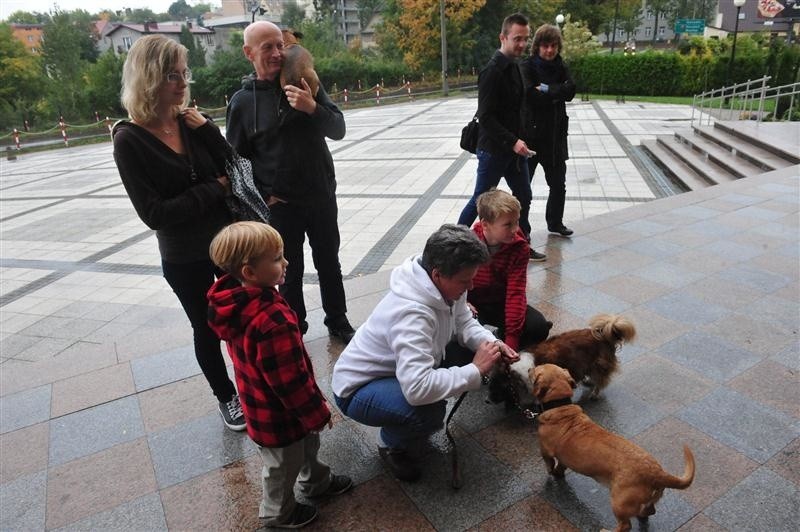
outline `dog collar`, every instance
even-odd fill
[[[572,404],[571,398],[564,398],[557,400],[548,402],[542,404],[542,410],[545,411]]]

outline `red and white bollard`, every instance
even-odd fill
[[[375,88],[376,92],[376,104],[380,104],[380,88],[381,88],[379,84],[376,84]]]
[[[13,131],[14,140],[16,147],[17,150],[20,150],[19,132],[15,127]]]
[[[347,88],[346,87],[343,91],[344,104],[345,106],[347,105],[349,100],[348,95],[349,97],[349,92]]]
[[[24,128],[27,133],[30,129],[28,120],[24,120]]]
[[[95,111],[94,116],[95,114],[95,120],[98,124],[101,121],[99,115],[98,111]]]
[[[413,99],[411,88],[411,84],[410,82],[406,82],[407,94],[410,100],[414,100]]]
[[[112,123],[110,119],[110,117],[106,116],[105,122],[106,121],[107,128],[110,134],[112,131]]]
[[[66,131],[66,125],[64,121],[62,116],[59,121],[59,125],[61,129],[62,136],[64,141],[65,147],[68,147],[68,139]]]
[[[229,103],[228,97],[226,93],[224,96],[225,104],[225,106],[228,107]]]

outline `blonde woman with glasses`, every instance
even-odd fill
[[[224,165],[229,146],[217,127],[194,108],[188,108],[191,73],[187,65],[187,48],[161,35],[150,35],[137,40],[129,52],[123,68],[121,102],[131,118],[117,123],[112,130],[114,156],[123,184],[138,215],[145,224],[156,232],[162,263],[163,275],[177,296],[193,328],[195,354],[200,367],[219,403],[219,409],[226,427],[239,431],[246,428],[236,389],[228,376],[218,337],[210,329],[207,322],[208,303],[205,295],[219,272],[209,258],[209,244],[216,233],[231,221],[224,199],[231,191]]]

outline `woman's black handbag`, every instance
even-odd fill
[[[466,151],[475,154],[477,149],[479,130],[478,117],[474,116],[472,120],[463,128],[461,134],[460,147]]]
[[[232,147],[225,164],[226,171],[231,184],[232,195],[225,198],[228,207],[236,221],[258,221],[269,224],[269,209],[254,182],[252,163],[247,159],[239,156]]]

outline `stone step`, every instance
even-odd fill
[[[711,126],[694,126],[695,134],[699,135],[719,145],[723,148],[733,153],[740,158],[746,160],[752,164],[761,168],[765,171],[769,171],[789,166],[794,164],[784,158],[779,156],[772,152],[750,143],[741,137],[728,133],[724,129]]]
[[[701,177],[712,184],[724,183],[736,180],[738,177],[728,172],[721,167],[709,161],[705,156],[694,151],[688,146],[677,140],[674,135],[658,135],[655,140],[674,155],[680,159]]]
[[[737,122],[727,122],[719,121],[715,123],[714,127],[734,136],[744,139],[750,144],[758,147],[774,154],[792,164],[800,164],[800,149],[797,144],[793,139],[786,139],[776,138],[772,129],[764,129],[763,135],[758,127],[750,124],[745,124],[741,127],[737,127]],[[797,123],[782,124],[789,128],[793,126]],[[770,122],[766,125],[773,125]]]
[[[671,152],[663,147],[655,140],[642,140],[641,145],[650,155],[654,162],[668,172],[671,176],[676,181],[687,190],[698,190],[713,185],[701,177],[680,159]]]
[[[683,143],[701,155],[727,172],[739,178],[761,174],[775,168],[763,168],[762,166],[753,164],[750,160],[738,157],[736,151],[732,152],[706,138],[701,135],[697,135],[692,129],[685,129],[683,130],[678,130],[674,132],[676,139]]]

